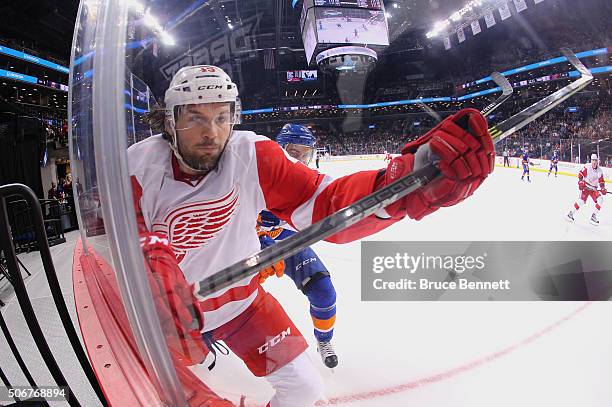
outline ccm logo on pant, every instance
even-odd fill
[[[290,335],[290,328],[289,326],[286,330],[275,336],[271,339],[258,348],[259,354],[261,354],[265,352],[270,348],[274,347],[275,346],[282,341],[285,337]]]

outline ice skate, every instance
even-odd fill
[[[573,212],[571,211],[566,215],[565,219],[569,222],[574,222]]]
[[[336,367],[338,363],[338,359],[336,354],[330,341],[317,341],[318,347],[317,349],[320,355],[323,362],[328,368],[332,368]]]
[[[599,226],[599,222],[597,218],[595,213],[593,213],[590,219],[590,223],[595,226]]]

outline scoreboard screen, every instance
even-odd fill
[[[295,82],[316,81],[317,79],[317,70],[298,70],[296,71],[287,71],[287,82]]]
[[[358,8],[362,8],[374,10],[383,10],[382,0],[314,0],[313,4],[314,6],[337,7]]]
[[[313,56],[325,49],[336,46],[359,45],[384,47],[389,45],[389,37],[386,17],[382,0],[304,0],[300,21],[301,33],[308,64],[313,60]]]
[[[63,84],[44,79],[39,78],[37,81],[39,85],[40,85],[61,90],[67,92],[69,90],[68,86]]]
[[[360,9],[316,8],[315,9],[316,30],[318,43],[341,44],[350,45],[357,44],[380,45],[389,45],[388,36],[388,31],[385,16],[383,11]]]

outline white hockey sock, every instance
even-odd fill
[[[323,394],[324,385],[322,377],[305,352],[303,352],[290,362],[269,375],[265,376],[266,379],[276,391],[269,403],[271,407],[312,407]]]

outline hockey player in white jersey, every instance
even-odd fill
[[[607,194],[602,168],[599,165],[599,160],[597,154],[592,154],[591,159],[591,163],[585,165],[578,175],[579,180],[578,184],[579,190],[579,199],[574,202],[574,210],[570,210],[565,219],[570,222],[574,222],[574,212],[579,210],[586,202],[590,196],[595,204],[595,209],[590,219],[591,224],[598,226],[599,222],[596,216],[600,210],[603,203],[603,195]]]
[[[174,76],[165,95],[165,131],[133,145],[128,150],[129,167],[142,247],[149,262],[153,291],[164,331],[173,350],[181,353],[185,364],[201,363],[206,350],[199,340],[203,335],[209,345],[221,340],[242,360],[254,375],[266,378],[275,390],[269,406],[312,406],[322,393],[322,379],[305,353],[306,341],[276,300],[261,287],[257,273],[229,287],[205,296],[201,294],[199,282],[224,268],[257,252],[260,246],[255,226],[258,214],[265,208],[297,230],[308,226],[435,160],[442,173],[439,178],[352,226],[328,238],[329,243],[346,243],[373,234],[407,217],[419,220],[443,207],[457,204],[472,195],[494,169],[494,149],[485,118],[475,109],[465,109],[446,119],[421,138],[407,144],[385,169],[354,173],[335,180],[303,165],[287,155],[276,142],[252,132],[233,130],[240,117],[237,87],[225,72],[215,66],[194,66],[180,69]]]

